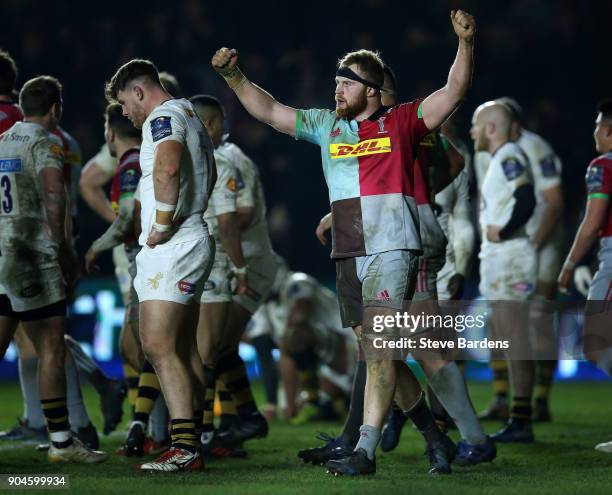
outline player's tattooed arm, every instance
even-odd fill
[[[609,202],[609,197],[595,197],[588,200],[585,216],[577,232],[571,249],[562,268],[561,272],[558,278],[558,284],[561,292],[566,292],[573,277],[574,270],[576,266],[588,252],[596,241],[600,230],[604,224],[608,212]]]
[[[171,206],[176,206],[178,202],[180,185],[180,165],[184,146],[180,141],[168,140],[159,143],[155,151],[153,173],[154,194],[156,202]],[[174,232],[172,225],[176,214],[176,210],[161,209],[156,207],[155,222],[148,236],[147,245],[151,247],[165,242],[170,239]]]
[[[135,230],[134,221],[135,200],[132,196],[131,198],[121,198],[119,205],[119,211],[117,217],[102,236],[97,239],[88,250],[85,256],[85,268],[88,273],[94,273],[98,271],[98,267],[94,263],[99,254],[120,244]]]
[[[459,40],[458,50],[454,61],[450,69],[446,85],[428,96],[422,103],[422,116],[427,128],[431,130],[437,129],[456,109],[464,98],[471,85],[473,69],[473,50],[476,25],[472,15],[460,10],[451,12],[451,22]]]
[[[223,47],[214,54],[211,62],[214,69],[223,76],[230,87],[235,92],[245,109],[256,119],[267,124],[284,133],[294,136],[297,110],[280,103],[270,94],[247,79],[238,66],[238,50]]]

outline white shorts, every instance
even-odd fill
[[[587,300],[592,301],[612,301],[612,267],[600,265],[592,280],[589,290]]]
[[[123,244],[113,247],[112,254],[113,262],[115,266],[115,273],[120,290],[125,299],[130,293],[132,278],[129,273],[129,261]]]
[[[18,312],[30,311],[48,306],[66,298],[64,279],[59,265],[50,263],[43,267],[38,267],[29,262],[15,264],[7,263],[0,265],[0,278],[3,282],[3,291],[9,298],[13,311]]]
[[[247,259],[247,264],[248,290],[246,294],[240,295],[233,295],[232,299],[253,315],[266,299],[273,286],[280,264],[277,256],[272,250],[264,255]]]
[[[562,260],[561,257],[561,252],[562,248],[561,243],[558,239],[553,238],[543,246],[537,253],[537,280],[547,283],[553,283],[556,285],[557,278],[561,269]]]
[[[486,299],[491,301],[498,300],[524,301],[529,299],[535,288],[536,278],[536,253],[530,242],[525,237],[497,243],[487,243],[480,253],[480,279],[479,290]]]
[[[207,279],[212,268],[213,256],[211,239],[207,236],[196,240],[192,240],[174,244],[162,244],[152,248],[144,245],[136,258],[137,272],[134,284],[140,303],[151,300],[160,300],[174,302],[182,304],[199,303]]]
[[[228,256],[223,252],[217,250],[213,263],[210,275],[204,285],[204,289],[200,301],[202,304],[213,303],[230,303],[232,299],[231,276],[232,278],[231,263]]]

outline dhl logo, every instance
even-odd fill
[[[369,139],[354,145],[341,143],[330,143],[329,150],[331,159],[338,159],[352,157],[356,157],[374,154],[385,153],[391,153],[391,142],[389,137],[383,137],[381,138]]]

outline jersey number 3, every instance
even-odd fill
[[[0,214],[5,214],[7,215],[17,213],[14,211],[16,205],[15,201],[16,199],[15,192],[11,178],[11,175],[0,175]]]

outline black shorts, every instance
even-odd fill
[[[3,294],[0,297],[0,316],[11,318],[21,321],[32,321],[45,319],[59,316],[66,317],[67,303],[65,299],[40,308],[21,312],[15,312],[12,308],[10,300],[7,295]]]

